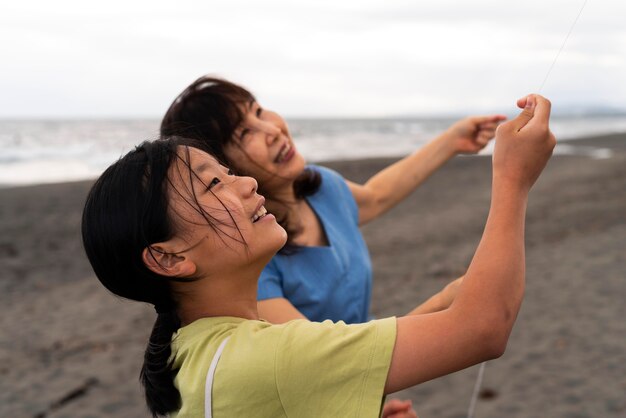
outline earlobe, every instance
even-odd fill
[[[157,274],[169,277],[189,277],[195,273],[196,269],[196,264],[183,254],[177,254],[169,252],[161,244],[155,244],[143,249],[142,256],[142,261],[147,268]]]

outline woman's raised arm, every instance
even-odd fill
[[[346,180],[359,209],[359,225],[365,224],[386,212],[402,201],[431,175],[457,154],[473,154],[481,150],[493,138],[495,130],[499,123],[506,118],[502,115],[491,115],[469,117],[459,120],[443,133],[412,154],[387,167],[374,175],[363,185]]]

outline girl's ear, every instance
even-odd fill
[[[148,269],[159,275],[170,277],[179,277],[183,278],[192,276],[196,271],[196,266],[194,262],[183,253],[178,254],[171,251],[167,242],[162,243],[157,243],[145,248],[142,253],[142,260]]]

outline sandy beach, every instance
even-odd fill
[[[600,147],[611,150],[612,157],[598,159],[583,155],[556,155],[531,193],[527,222],[527,290],[524,304],[504,357],[486,364],[484,380],[475,414],[476,418],[546,417],[551,418],[626,417],[626,164],[626,134],[567,142],[573,148]],[[143,351],[156,314],[152,308],[112,297],[94,277],[80,243],[80,215],[90,181],[82,182],[0,189],[0,300],[0,417],[148,417],[138,380]],[[447,164],[402,204],[363,230],[374,264],[373,314],[377,317],[404,314],[465,271],[479,241],[489,207],[491,170],[489,157],[459,157]],[[477,373],[477,366],[392,396],[412,399],[420,418],[465,418]],[[394,160],[379,159],[327,163],[350,180],[363,181]]]

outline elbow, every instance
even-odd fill
[[[500,321],[503,323],[498,324],[490,323],[484,324],[478,332],[476,333],[478,338],[481,361],[486,361],[496,359],[502,356],[506,350],[511,331],[511,327],[503,321]]]
[[[368,219],[371,220],[377,218],[388,210],[389,206],[388,202],[383,198],[375,198],[371,203],[368,213]]]
[[[496,359],[500,357],[505,353],[508,341],[508,336],[504,337],[500,336],[495,336],[489,342],[485,348],[485,352],[486,360],[491,360]]]

